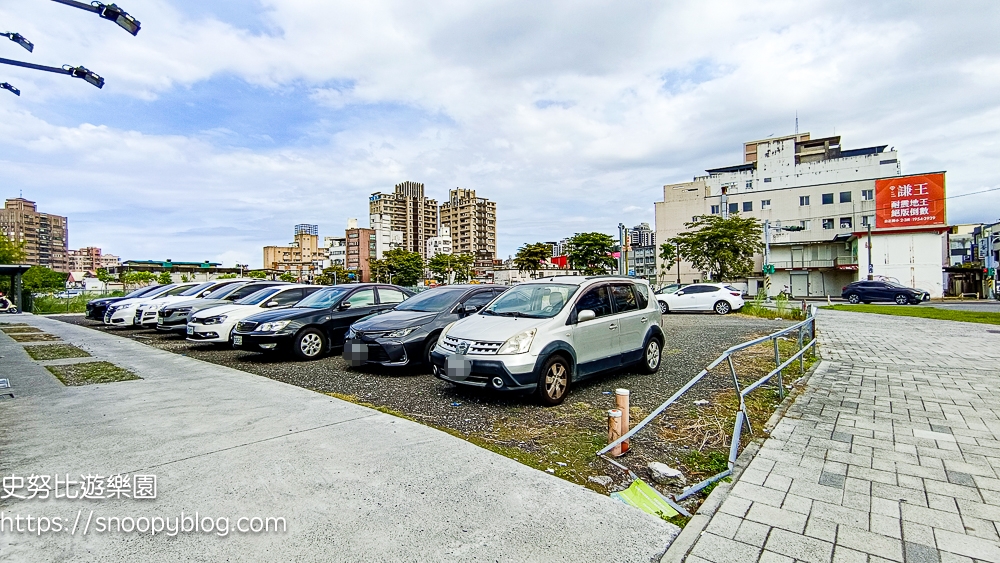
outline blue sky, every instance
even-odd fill
[[[586,229],[615,233],[617,223],[653,222],[653,206],[665,183],[689,180],[707,168],[739,163],[742,141],[792,132],[797,111],[801,130],[820,136],[840,134],[847,149],[886,143],[899,149],[904,173],[947,169],[950,195],[998,187],[1000,48],[993,39],[1000,15],[993,1],[942,7],[933,1],[888,7],[787,1],[670,3],[647,1],[620,3],[577,1],[408,2],[131,0],[119,2],[144,24],[137,38],[91,15],[44,0],[0,4],[0,23],[36,42],[34,54],[0,39],[0,56],[45,64],[84,64],[107,78],[103,91],[66,77],[0,66],[0,78],[21,87],[20,98],[0,91],[0,196],[32,198],[46,211],[69,216],[71,247],[96,245],[125,258],[261,263],[261,245],[289,242],[294,223],[319,223],[321,235],[341,233],[348,218],[367,220],[367,196],[406,180],[425,182],[428,195],[442,201],[451,187],[471,188],[498,202],[500,255],[507,256],[528,241],[555,240]],[[992,221],[1000,218],[1000,191],[949,201],[950,222]]]

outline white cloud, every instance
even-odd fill
[[[259,260],[261,244],[285,242],[294,223],[318,222],[324,235],[342,229],[346,218],[367,215],[367,194],[405,180],[425,181],[431,196],[443,200],[449,187],[470,187],[499,202],[500,254],[509,254],[524,242],[558,239],[581,230],[615,231],[617,223],[652,222],[652,204],[664,183],[688,179],[705,168],[739,162],[742,141],[791,131],[796,110],[805,129],[820,135],[841,133],[848,148],[888,143],[900,150],[905,172],[947,169],[952,195],[995,185],[991,162],[996,162],[1000,109],[995,99],[1000,53],[992,37],[999,9],[990,3],[968,8],[926,3],[895,9],[838,4],[721,1],[669,5],[659,2],[337,2],[314,0],[266,0],[255,6],[263,32],[211,17],[213,3],[198,3],[197,12],[166,0],[130,0],[127,8],[144,24],[135,39],[108,22],[45,0],[33,0],[0,9],[0,19],[37,43],[35,54],[0,53],[44,64],[84,64],[108,79],[103,92],[69,78],[4,67],[4,77],[22,87],[23,97],[0,96],[0,161],[9,197],[19,185],[46,210],[71,216],[71,245],[100,244],[131,258]],[[245,125],[280,102],[236,103],[231,123],[218,123],[188,98],[205,84],[228,84],[227,76],[285,95],[281,102],[303,112],[290,132]],[[981,213],[998,199],[988,195],[956,199],[949,207],[952,221],[993,220]],[[90,116],[91,124],[73,113],[118,101],[129,119]],[[174,117],[165,126],[151,116],[165,111]],[[226,97],[246,95],[219,90],[219,107],[226,107]]]

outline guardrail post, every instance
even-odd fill
[[[730,471],[734,470],[738,452],[743,425],[744,412],[740,409],[737,413],[730,450],[728,462],[728,467]]]
[[[803,347],[803,327],[799,326],[797,347],[798,345],[798,351],[801,351]],[[804,375],[804,354],[799,356],[800,364],[800,373]]]
[[[612,443],[619,439],[622,435],[621,426],[622,411],[618,409],[613,409],[608,411],[608,444]],[[610,452],[612,456],[617,457],[621,456],[623,452],[621,444],[614,447]]]
[[[778,337],[773,338],[774,348],[774,354],[775,358],[776,368],[781,365],[778,341]],[[778,382],[779,398],[783,400],[784,396],[783,375],[782,370],[779,370],[777,374],[778,378]]]
[[[620,388],[615,390],[616,408],[621,411],[620,427],[619,436],[627,432],[630,428],[629,408],[630,396],[629,390]],[[622,455],[629,450],[629,441],[625,439],[620,446]]]

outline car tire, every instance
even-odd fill
[[[570,364],[562,355],[554,355],[545,362],[541,371],[537,385],[536,393],[541,403],[545,406],[556,406],[563,402],[568,392],[570,380]]]
[[[295,337],[293,345],[293,352],[298,359],[307,361],[321,358],[325,352],[326,346],[326,339],[322,333],[316,329],[307,329],[302,331]]]
[[[863,301],[864,304],[868,305],[872,303],[872,301]]]
[[[433,365],[431,357],[431,353],[435,346],[437,342],[439,334],[432,334],[427,340],[425,345],[423,349],[423,354],[421,359],[425,366],[429,368]]]
[[[847,299],[850,304],[855,304],[855,305],[861,302],[860,296],[854,293],[847,295]]]
[[[667,314],[669,313],[669,309],[668,305],[664,302],[662,301],[658,301],[659,307],[661,314]]]
[[[897,294],[894,299],[897,305],[907,305],[909,302],[909,298],[904,294]]]
[[[662,354],[662,345],[658,338],[650,338],[643,349],[643,354],[639,364],[639,372],[646,374],[652,374],[657,372],[660,366]]]
[[[732,307],[729,302],[724,300],[720,300],[713,305],[713,311],[720,315],[726,315],[732,311]]]

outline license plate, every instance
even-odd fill
[[[188,325],[186,328],[186,331],[188,335],[192,335],[194,334],[194,330],[193,326]]]
[[[233,345],[238,346],[242,345],[242,336],[238,335],[234,335],[233,338]]]

